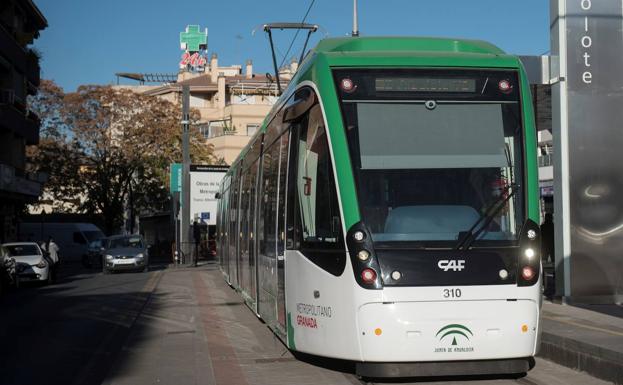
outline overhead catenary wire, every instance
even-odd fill
[[[297,29],[295,34],[293,38],[290,43],[285,55],[283,57],[282,61],[279,66],[279,68],[281,68],[287,59],[288,55],[292,48],[295,41],[298,36],[300,29]],[[304,24],[316,0],[312,0],[303,18],[302,19],[301,24]]]

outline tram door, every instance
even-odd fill
[[[287,164],[288,134],[287,132],[270,143],[265,143],[262,161],[262,170],[260,183],[257,230],[258,238],[258,277],[259,284],[258,293],[259,311],[260,315],[268,325],[275,326],[280,325],[285,332],[285,316],[280,314],[280,310],[285,314],[284,302],[279,303],[279,299],[284,299],[283,270],[283,223],[285,196],[285,171]]]
[[[288,189],[287,186],[288,165],[290,137],[290,131],[286,131],[281,137],[281,146],[279,158],[279,185],[277,223],[277,315],[278,323],[285,333],[286,329],[285,285],[285,253],[286,231],[285,227],[286,221],[286,197]]]
[[[228,238],[229,242],[228,255],[228,264],[229,282],[232,286],[238,284],[238,244],[239,242],[238,213],[240,185],[240,168],[232,174],[232,180],[230,188],[229,205],[229,214],[229,233]]]
[[[224,187],[222,196],[219,200],[218,221],[217,238],[218,236],[218,247],[217,251],[219,258],[220,265],[223,270],[229,279],[228,245],[228,234],[229,230],[228,223],[229,214],[224,211],[227,206],[227,202],[229,198],[229,178],[226,178],[223,182]]]

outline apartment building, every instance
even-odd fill
[[[36,94],[40,79],[39,55],[30,46],[39,35],[39,32],[47,27],[47,21],[35,4],[30,0],[1,0],[0,5],[0,241],[13,240],[17,235],[17,218],[25,204],[36,201],[41,192],[42,177],[26,173],[26,146],[38,144],[40,123],[39,119],[28,107],[27,96]]]
[[[149,95],[161,97],[175,103],[181,103],[182,87],[188,85],[190,90],[190,107],[198,110],[201,116],[200,123],[196,128],[206,137],[206,143],[214,146],[215,155],[224,159],[227,164],[231,164],[250,138],[259,128],[278,97],[278,91],[276,83],[271,75],[254,73],[252,61],[248,59],[243,72],[242,65],[219,66],[217,54],[213,54],[204,71],[196,72],[181,70],[178,75],[177,82],[155,86],[137,86],[136,91]],[[282,88],[286,87],[288,81],[296,71],[298,63],[293,62],[280,69]]]

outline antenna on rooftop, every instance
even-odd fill
[[[358,37],[359,35],[358,23],[357,4],[357,0],[353,0],[353,27],[352,34],[351,32],[352,37]]]

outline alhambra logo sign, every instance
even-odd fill
[[[434,353],[450,353],[473,352],[474,350],[473,346],[465,346],[470,344],[470,340],[474,335],[472,331],[467,326],[460,324],[448,324],[439,329],[435,336],[443,345],[435,348]]]

